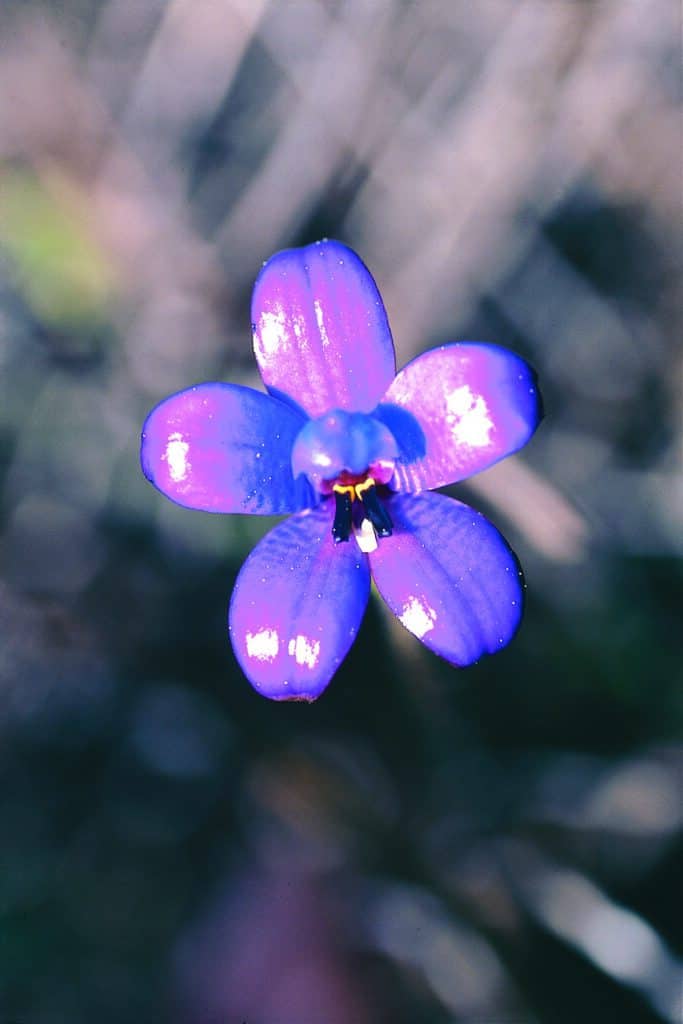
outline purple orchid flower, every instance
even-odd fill
[[[523,579],[515,556],[495,526],[466,505],[432,490],[480,472],[526,444],[543,415],[534,372],[519,356],[493,345],[467,342],[444,345],[420,355],[396,374],[392,338],[384,306],[372,276],[357,255],[339,242],[324,240],[306,247],[280,252],[264,264],[252,294],[252,324],[255,355],[268,395],[236,384],[213,382],[191,387],[162,401],[148,416],[142,434],[141,462],[145,475],[165,496],[185,507],[216,513],[293,514],[270,531],[249,555],[238,576],[229,608],[229,631],[237,660],[257,692],[274,699],[314,700],[322,693],[354,641],[367,605],[371,579],[395,616],[426,646],[456,666],[466,666],[506,645],[519,627],[523,605]]]

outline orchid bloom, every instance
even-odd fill
[[[270,698],[314,701],[324,690],[355,639],[369,598],[371,578],[392,612],[422,643],[455,666],[466,666],[506,646],[516,631],[522,614],[524,585],[515,555],[495,527],[471,507],[433,490],[482,471],[526,444],[541,419],[541,403],[534,372],[522,358],[495,345],[465,342],[444,345],[421,354],[396,374],[392,337],[383,303],[373,278],[358,256],[342,243],[326,240],[302,248],[281,251],[264,264],[252,294],[253,349],[267,393],[220,381],[196,385],[164,399],[147,417],[142,434],[141,465],[146,476],[166,497],[183,506],[212,513],[291,514],[258,543],[240,570],[229,607],[229,631],[236,657],[255,690]]]

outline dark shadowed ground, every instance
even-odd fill
[[[680,9],[675,0],[452,0],[64,0],[58,3],[4,1],[0,19],[0,1024],[651,1024],[681,1021],[681,677],[682,425]],[[507,651],[460,672],[428,653],[373,601],[356,646],[318,704],[276,705],[255,695],[235,663],[225,629],[226,604],[242,560],[272,522],[212,517],[166,503],[141,477],[137,451],[143,415],[167,393],[209,378],[259,385],[250,346],[249,295],[259,267],[274,251],[327,235],[356,247],[374,273],[390,315],[400,365],[434,344],[469,338],[509,345],[537,367],[547,418],[527,450],[450,492],[484,510],[505,532],[526,570],[529,602],[522,630]]]

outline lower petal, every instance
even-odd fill
[[[516,557],[498,530],[482,515],[464,504],[440,494],[426,492],[415,495],[397,495],[385,503],[394,526],[393,536],[383,539],[369,557],[373,576],[381,595],[402,624],[428,647],[455,665],[464,666],[477,661],[482,655],[502,649],[511,639],[519,626],[523,607],[523,578]]]
[[[367,559],[353,543],[335,545],[331,533],[332,504],[329,500],[315,510],[291,517],[268,533],[252,552],[239,573],[230,604],[229,629],[235,654],[245,674],[256,690],[266,697],[278,700],[315,700],[325,688],[352,645],[358,630],[368,601],[370,581]]]

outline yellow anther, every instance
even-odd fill
[[[370,475],[358,484],[347,484],[335,483],[333,486],[333,492],[341,494],[349,494],[352,501],[358,499],[359,501],[362,495],[371,488],[375,486],[375,480]]]
[[[359,484],[357,484],[355,488],[357,497],[359,497],[368,490],[373,487],[375,487],[375,481],[370,475],[366,480]]]
[[[349,485],[333,484],[333,492],[341,494],[349,494],[352,501],[356,499],[356,489],[354,485]]]

